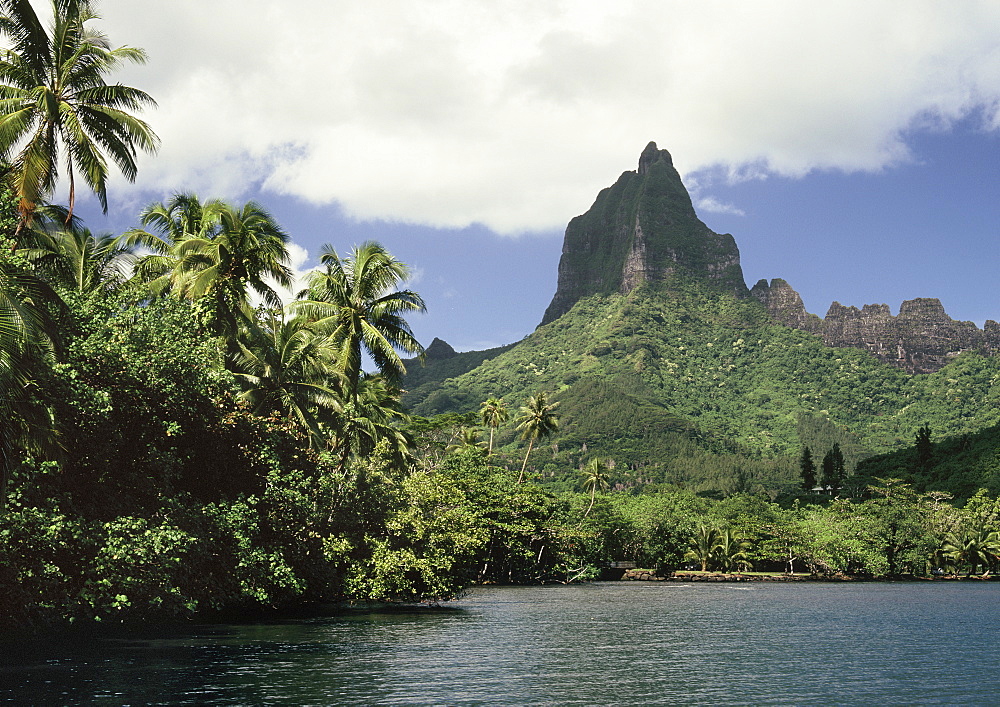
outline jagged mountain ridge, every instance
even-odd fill
[[[613,186],[601,191],[588,212],[569,221],[559,266],[557,290],[541,322],[547,324],[567,312],[578,299],[595,294],[628,293],[643,283],[668,280],[677,275],[690,276],[714,288],[741,298],[751,295],[765,305],[775,322],[820,335],[828,346],[866,349],[881,359],[910,373],[934,372],[963,351],[978,350],[991,354],[1000,349],[1000,325],[990,319],[981,331],[974,323],[951,320],[937,298],[920,298],[903,302],[897,316],[892,316],[887,304],[866,304],[861,310],[834,302],[824,319],[807,312],[799,295],[784,279],[761,280],[749,291],[744,281],[737,244],[731,234],[716,234],[698,219],[687,191],[673,165],[671,154],[651,141],[641,153],[637,170],[624,172]]]
[[[775,322],[820,335],[828,346],[857,348],[869,351],[881,360],[913,374],[930,373],[939,370],[964,351],[978,351],[991,355],[1000,350],[1000,324],[988,319],[980,330],[973,322],[952,320],[938,298],[919,298],[904,301],[894,317],[887,304],[866,304],[860,309],[833,301],[824,319],[806,312],[800,296],[783,280],[776,278],[769,283],[762,279],[751,290],[751,295],[763,303]]]
[[[907,445],[916,429],[930,420],[938,434],[966,434],[1000,421],[1000,358],[976,354],[994,352],[998,326],[989,321],[985,330],[950,319],[936,299],[909,300],[894,318],[884,304],[859,309],[834,303],[825,319],[806,312],[800,296],[783,280],[762,281],[747,289],[733,236],[712,233],[698,218],[668,152],[651,143],[643,152],[637,171],[624,173],[613,186],[601,191],[589,212],[572,220],[567,228],[556,292],[538,329],[522,341],[492,351],[456,353],[438,341],[426,368],[411,367],[404,404],[419,414],[474,410],[486,397],[504,396],[515,409],[529,394],[546,389],[562,402],[568,426],[553,439],[550,464],[569,474],[589,453],[606,455],[672,483],[699,478],[700,470],[677,471],[700,454],[740,456],[733,469],[753,458],[784,458],[781,474],[794,475],[794,455],[801,444],[837,442],[854,448],[855,459]],[[498,439],[513,443],[511,428]]]
[[[543,325],[563,315],[581,298],[597,294],[628,293],[644,282],[663,280],[678,274],[693,277],[738,297],[746,297],[748,293],[739,260],[739,250],[732,235],[714,233],[697,217],[693,205],[667,150],[659,150],[653,141],[642,151],[637,170],[624,172],[614,185],[601,191],[593,205],[586,213],[571,220],[566,230],[558,272],[557,290],[542,319]]]

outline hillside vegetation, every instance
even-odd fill
[[[597,456],[615,459],[619,483],[666,482],[730,492],[747,483],[777,488],[797,483],[796,456],[802,446],[811,446],[820,456],[836,441],[844,449],[849,469],[866,456],[908,446],[918,428],[928,423],[940,437],[969,434],[1000,422],[997,406],[1000,361],[967,352],[936,373],[912,376],[857,349],[829,348],[815,335],[773,323],[758,302],[714,291],[694,281],[674,281],[644,286],[627,295],[596,295],[580,300],[571,311],[469,371],[453,377],[437,376],[436,361],[418,374],[420,385],[403,385],[410,391],[403,401],[420,415],[473,410],[488,397],[501,396],[514,408],[535,391],[548,390],[560,404],[561,429],[532,459],[532,465],[553,481],[566,477],[585,460]],[[514,444],[514,431],[510,426],[500,435],[501,444]]]

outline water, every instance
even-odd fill
[[[1000,645],[996,633],[1000,616],[1000,583],[778,584],[679,584],[618,582],[567,587],[479,588],[446,610],[344,615],[241,625],[198,626],[158,634],[0,644],[0,701],[18,704],[487,705],[720,704],[995,704],[1000,698]]]

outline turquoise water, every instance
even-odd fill
[[[757,584],[689,584],[618,582],[565,587],[479,588],[440,611],[356,614],[237,625],[196,626],[168,633],[1,644],[0,701],[19,704],[567,705],[635,704],[995,704],[1000,702],[999,583]]]

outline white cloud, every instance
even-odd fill
[[[404,285],[407,288],[411,288],[420,284],[423,280],[425,276],[425,271],[423,267],[409,266],[409,276]]]
[[[985,129],[1000,129],[1000,5],[986,0],[947,4],[931,0],[843,0],[839,3],[624,0],[619,3],[529,0],[500,3],[451,0],[309,0],[280,4],[263,0],[114,1],[103,3],[104,28],[113,40],[147,48],[151,62],[128,70],[120,79],[153,93],[161,107],[148,119],[164,140],[160,155],[143,161],[138,188],[164,193],[181,188],[235,199],[259,187],[321,204],[339,202],[350,215],[454,227],[479,222],[506,234],[557,227],[584,210],[612,175],[634,168],[639,152],[650,139],[671,150],[682,173],[715,166],[736,179],[752,174],[802,175],[814,169],[877,170],[909,159],[906,137],[912,129],[942,128],[982,108]]]
[[[715,213],[728,214],[740,216],[744,216],[745,212],[738,207],[732,204],[721,202],[712,196],[698,199],[697,204],[698,211],[705,211]]]
[[[306,288],[309,273],[320,270],[319,266],[307,267],[305,263],[309,262],[310,256],[306,249],[294,242],[288,242],[289,261],[288,265],[292,271],[291,286],[287,288],[283,287],[268,277],[265,281],[276,291],[285,305],[295,300],[299,292]]]

